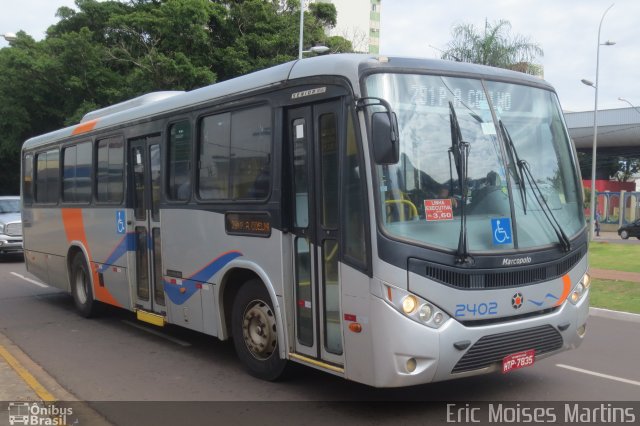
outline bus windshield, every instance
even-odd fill
[[[378,212],[385,230],[393,237],[436,248],[459,249],[462,220],[466,218],[465,247],[469,252],[499,251],[557,245],[561,234],[570,238],[580,231],[585,224],[572,150],[554,92],[530,86],[476,79],[427,75],[380,73],[370,75],[366,80],[367,96],[385,98],[397,114],[400,134],[400,160],[396,165],[378,165],[377,175],[380,194]],[[459,143],[467,144],[468,159],[460,159]],[[467,170],[461,174],[461,161]],[[457,138],[456,125],[461,129]]]

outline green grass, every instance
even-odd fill
[[[595,307],[640,314],[640,283],[621,281],[594,279],[591,284],[590,306]]]
[[[629,272],[640,272],[640,245],[630,244],[620,244],[601,242],[591,242],[589,249],[589,260],[590,266],[596,268],[622,271]]]

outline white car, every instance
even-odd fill
[[[0,255],[23,253],[23,242],[22,225],[20,209],[20,196],[0,196]]]

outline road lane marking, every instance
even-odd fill
[[[28,370],[19,363],[17,359],[10,354],[1,344],[0,347],[0,356],[5,359],[8,364],[9,364],[28,386],[32,388],[37,395],[44,401],[48,402],[52,402],[57,400],[50,392],[46,390]]]
[[[40,282],[33,280],[15,272],[9,272],[13,275],[23,280],[44,288],[48,288],[49,286]]]
[[[122,320],[122,322],[128,325],[151,334],[165,339],[181,346],[190,348],[191,344],[182,340],[167,335],[146,327],[127,320]]]
[[[640,386],[640,381],[636,381],[619,377],[614,376],[596,372],[562,364],[556,364],[556,366],[562,368],[582,373],[612,380],[637,386]]]

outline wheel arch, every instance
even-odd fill
[[[288,345],[286,329],[282,310],[273,284],[264,270],[254,263],[249,261],[237,261],[230,264],[222,271],[217,293],[217,304],[220,326],[218,335],[218,339],[225,340],[231,336],[231,319],[233,303],[240,288],[243,284],[252,279],[256,279],[260,281],[267,291],[271,300],[276,317],[278,336],[278,341],[282,342],[279,346],[280,358],[287,358],[287,351]]]

